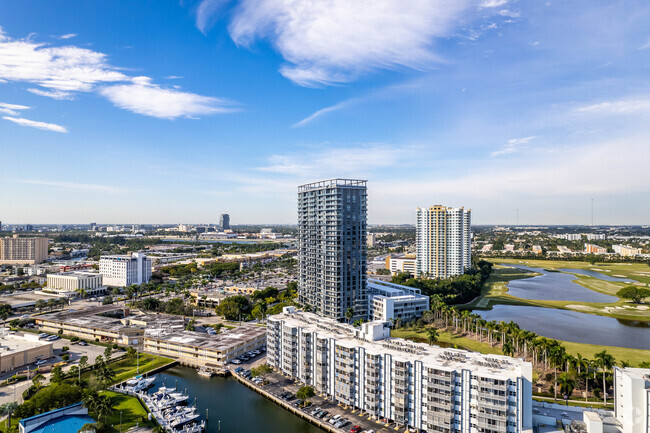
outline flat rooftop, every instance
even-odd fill
[[[337,178],[335,179],[330,179],[311,183],[302,185],[301,184],[298,188],[299,191],[305,191],[313,189],[325,188],[336,187],[366,187],[367,180],[348,179]]]
[[[335,339],[338,344],[348,347],[364,347],[368,353],[380,355],[390,354],[399,359],[411,361],[421,361],[426,365],[449,371],[467,369],[480,376],[504,379],[514,379],[522,375],[532,379],[532,368],[531,364],[520,359],[499,355],[485,355],[475,352],[458,349],[445,348],[410,341],[398,338],[389,338],[373,341],[368,341],[357,337],[361,329],[329,319],[323,318],[313,313],[296,312],[294,313],[284,313],[270,317],[270,320],[283,320],[288,324]],[[383,324],[386,322],[370,322],[376,324]]]
[[[0,337],[0,355],[4,355],[16,353],[31,349],[52,345],[52,343],[38,340],[29,340],[25,338],[24,334],[16,333],[18,334],[9,334]]]
[[[85,328],[95,328],[104,330],[117,331],[124,328],[131,327],[155,327],[175,329],[183,329],[184,325],[184,320],[181,316],[177,316],[164,314],[138,314],[140,313],[128,314],[125,318],[115,317],[111,317],[101,314],[125,312],[130,308],[118,307],[112,305],[108,305],[72,311],[70,310],[46,314],[34,317],[37,320],[43,320],[74,325]]]
[[[27,291],[25,292],[20,292],[8,295],[0,296],[0,303],[8,304],[13,308],[27,307],[35,305],[37,301],[42,300],[47,301],[53,299],[60,299],[60,297],[53,294],[52,295],[35,293],[35,291]]]
[[[157,329],[148,329],[145,333],[145,338],[149,338],[177,344],[185,346],[198,347],[222,352],[239,345],[261,337],[266,335],[266,328],[252,325],[244,325],[233,329],[231,329],[216,335],[205,334],[191,331],[171,332],[169,330]]]

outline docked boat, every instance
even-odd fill
[[[212,377],[214,374],[214,372],[207,368],[203,367],[199,369],[198,374],[201,376],[208,377]]]

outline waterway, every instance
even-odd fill
[[[194,369],[179,366],[169,369],[158,375],[154,386],[150,392],[154,392],[164,382],[166,387],[175,387],[179,390],[186,390],[190,396],[190,405],[196,397],[196,407],[204,420],[208,409],[208,420],[206,428],[206,433],[219,433],[219,423],[221,433],[322,433],[321,429],[299,418],[238,382],[233,378],[214,377],[210,378],[199,376]]]
[[[577,277],[569,273],[559,272],[550,272],[540,268],[535,268],[523,265],[503,265],[510,267],[522,269],[531,272],[542,274],[534,277],[514,280],[510,281],[507,285],[509,294],[520,298],[532,300],[548,300],[575,301],[605,303],[610,303],[618,301],[617,297],[596,292],[573,282]],[[596,275],[586,274],[605,280],[605,277],[610,278],[608,281],[619,280],[593,272]],[[564,271],[571,272],[582,273],[582,270],[572,269],[564,269]]]
[[[488,321],[512,321],[516,323],[522,328],[549,338],[574,342],[650,350],[650,323],[620,319],[577,312],[557,309],[527,306],[503,305],[496,305],[490,310],[481,311],[477,310],[475,312]]]
[[[594,277],[605,281],[616,282],[634,283],[636,281],[626,278],[613,277],[596,271],[582,269],[560,268],[558,270],[562,272],[566,272],[571,273],[584,275]]]

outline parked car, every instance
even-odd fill
[[[235,359],[230,362],[233,364],[241,364],[241,361],[239,359]]]
[[[317,413],[321,411],[321,408],[319,407],[314,408],[310,413],[313,416],[317,414]]]
[[[44,364],[48,361],[43,360],[40,360],[36,361],[34,365],[37,366],[39,366]]]
[[[350,433],[360,433],[362,429],[361,428],[359,425],[356,425],[350,429]]]
[[[328,421],[330,424],[334,424],[338,421],[341,416],[342,415],[339,414],[335,415]]]

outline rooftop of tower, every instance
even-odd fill
[[[313,189],[317,189],[331,187],[366,187],[367,180],[347,179],[335,178],[311,183],[302,185],[301,184],[298,188],[299,191],[305,191]]]

